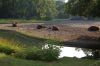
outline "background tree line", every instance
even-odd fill
[[[45,19],[49,19],[54,18],[57,14],[58,13],[56,8],[56,4],[54,0],[0,0],[0,18],[30,18]]]
[[[65,8],[65,12],[72,15],[76,15],[90,17],[90,16],[95,17],[100,17],[100,0],[69,0],[67,4],[66,2]]]

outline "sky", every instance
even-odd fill
[[[68,2],[68,0],[65,0],[65,2]]]
[[[68,0],[55,0],[58,1],[68,2]]]

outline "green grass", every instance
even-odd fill
[[[42,20],[30,19],[31,20],[21,19],[0,19],[0,24],[6,24],[14,22],[14,21],[18,23],[34,23],[37,22],[35,23],[42,22]]]
[[[28,60],[18,59],[8,56],[4,55],[5,54],[0,54],[0,66],[99,66],[100,64],[100,60],[90,60],[84,59],[70,58],[63,58],[57,61],[51,62],[37,61]]]
[[[47,40],[46,39],[38,38],[29,36],[15,31],[9,30],[0,30],[0,43],[5,44],[18,44],[22,45],[31,46],[35,45],[38,46],[42,44],[45,44],[43,43]]]
[[[70,58],[62,58],[57,61],[50,62],[40,61],[28,60],[15,58],[2,53],[0,53],[0,66],[100,66],[100,60],[95,60],[91,59],[93,60],[88,59],[84,59]],[[11,48],[23,48],[21,46],[31,47],[32,46],[39,46],[43,44],[44,44],[44,42],[48,40],[40,38],[38,38],[29,36],[15,31],[9,30],[0,30],[0,45],[7,46],[9,46]]]

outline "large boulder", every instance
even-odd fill
[[[99,31],[99,27],[95,26],[92,26],[88,28],[88,31]]]

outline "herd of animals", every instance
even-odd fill
[[[45,28],[50,29],[53,31],[59,31],[59,28],[56,26],[47,27],[42,25],[38,25],[37,24],[36,29],[41,29]],[[87,30],[91,32],[99,31],[100,29],[99,27],[95,26],[90,26]],[[16,22],[13,22],[12,25],[12,27],[17,27],[18,26]]]

